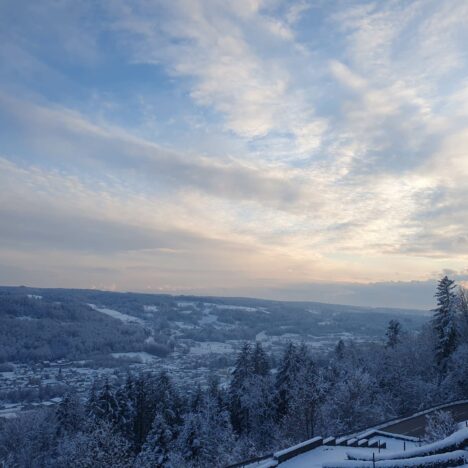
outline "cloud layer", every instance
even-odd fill
[[[467,204],[468,188],[468,70],[466,54],[468,7],[465,1],[320,2],[257,0],[226,2],[212,0],[134,1],[105,2],[4,2],[0,8],[1,41],[0,148],[0,280],[5,283],[26,282],[49,285],[260,295],[291,298],[383,305],[374,291],[395,291],[395,283],[419,292],[447,267],[462,279],[468,258]],[[406,291],[392,305],[427,306],[427,300],[412,300]],[[329,294],[320,293],[323,282],[331,285]]]

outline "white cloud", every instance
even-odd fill
[[[16,228],[0,231],[12,249],[0,252],[4,259],[23,268],[51,249],[44,231],[48,223],[64,233],[70,242],[56,242],[63,251],[62,261],[56,251],[51,257],[51,268],[63,268],[86,243],[96,247],[81,258],[79,267],[86,271],[95,261],[114,271],[119,283],[125,280],[126,264],[149,273],[154,284],[204,287],[212,281],[276,286],[317,280],[392,281],[427,278],[446,267],[460,271],[468,259],[465,198],[468,169],[464,148],[468,147],[466,57],[468,7],[463,0],[323,3],[263,1],[108,1],[100,16],[91,15],[85,7],[77,7],[77,18],[90,18],[85,27],[71,15],[63,24],[59,19],[69,3],[62,3],[51,10],[55,19],[45,37],[25,19],[15,36],[6,34],[0,51],[9,69],[0,74],[0,80],[19,97],[1,96],[2,152],[10,156],[0,161],[0,208]],[[134,91],[125,88],[126,100],[116,92],[105,94],[105,112],[100,90],[85,82],[102,73],[115,73],[115,62],[121,63],[123,84],[141,64],[155,72],[155,83]],[[35,222],[16,239],[14,233],[29,218]],[[170,113],[162,109],[173,96],[181,99]],[[138,100],[136,124],[126,99]],[[59,224],[65,219],[85,242]],[[209,155],[201,142],[207,134],[211,137]],[[102,36],[117,46],[118,51],[106,49]],[[129,126],[108,121],[112,112]],[[37,247],[21,253],[20,243]],[[94,272],[92,280],[103,281],[104,274]],[[143,277],[131,272],[133,285]],[[37,7],[41,19],[47,8]],[[90,38],[80,41],[90,27]],[[34,69],[38,83],[29,79]],[[105,246],[116,255],[107,257]],[[167,115],[172,123],[161,125]],[[71,68],[69,53],[76,61]],[[109,234],[108,246],[101,244]]]

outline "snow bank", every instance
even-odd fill
[[[466,456],[466,452],[462,450],[452,452],[422,457],[417,457],[409,459],[396,459],[376,461],[375,464],[371,461],[351,460],[324,463],[322,468],[373,468],[375,465],[375,468],[435,468],[456,467],[467,462]]]
[[[465,448],[468,446],[468,428],[463,428],[455,433],[440,441],[439,441],[406,451],[389,454],[379,454],[375,455],[375,460],[382,460],[401,459],[439,454]],[[363,452],[355,451],[355,452],[347,454],[350,460],[372,460],[372,455],[367,452]]]

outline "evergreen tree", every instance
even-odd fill
[[[106,421],[112,424],[116,423],[118,419],[118,406],[117,401],[115,397],[114,392],[107,378],[101,389],[98,393],[94,402],[91,408],[93,415],[98,418]]]
[[[96,419],[94,423],[87,432],[79,432],[71,437],[65,438],[59,443],[54,459],[49,461],[46,465],[33,465],[36,466],[47,466],[53,468],[71,467],[84,468],[130,468],[132,465],[132,457],[129,444],[122,436],[115,431],[110,423],[104,420]]]
[[[229,389],[229,403],[232,425],[237,433],[248,430],[248,412],[242,401],[243,397],[246,393],[249,380],[253,374],[252,357],[252,351],[249,343],[245,343],[242,347],[236,361],[235,367],[232,373],[232,378]]]
[[[158,414],[154,419],[151,430],[148,435],[145,443],[142,448],[142,450],[137,459],[137,465],[146,468],[158,468],[166,466],[168,462],[171,448],[171,443],[173,439],[173,434],[163,415]]]
[[[435,296],[437,299],[437,306],[434,310],[434,316],[432,322],[433,329],[436,337],[435,354],[436,363],[443,373],[446,369],[447,363],[449,358],[456,348],[457,342],[456,313],[456,296],[454,291],[455,287],[454,281],[446,276],[439,281]]]
[[[386,333],[387,340],[386,347],[392,349],[396,347],[400,343],[401,339],[401,323],[397,320],[390,320]]]
[[[83,408],[76,393],[74,392],[68,392],[63,398],[56,410],[57,430],[57,434],[60,438],[65,435],[78,432],[83,423],[84,413]]]
[[[275,385],[277,394],[276,399],[277,414],[280,419],[285,416],[288,411],[291,392],[294,383],[301,369],[301,362],[296,347],[291,341],[287,346],[283,355],[276,377],[276,381]]]
[[[334,350],[335,355],[337,360],[343,360],[345,356],[345,344],[343,340],[341,338],[337,343]]]
[[[234,439],[228,413],[222,410],[220,411],[216,401],[206,396],[200,412],[195,413],[191,412],[186,415],[185,420],[175,445],[175,452],[171,459],[174,465],[181,466],[202,468],[209,466],[226,466],[230,461],[230,453],[234,444]]]
[[[257,375],[264,376],[268,375],[270,371],[270,365],[269,361],[268,356],[264,350],[260,342],[256,342],[255,346],[252,353],[252,367],[253,373]]]
[[[133,429],[133,445],[136,452],[140,451],[151,428],[156,412],[155,408],[156,402],[151,386],[149,377],[146,375],[140,375],[135,381],[132,390],[133,419],[132,423]]]
[[[459,287],[458,294],[458,301],[457,301],[460,314],[459,335],[460,339],[463,343],[468,344],[468,290],[462,287]]]
[[[118,388],[115,394],[116,404],[117,402],[116,425],[120,432],[129,440],[133,438],[133,424],[135,417],[135,411],[133,394],[134,386],[133,376],[128,375],[125,384]]]

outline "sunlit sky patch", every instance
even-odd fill
[[[198,294],[240,295],[383,306],[430,307],[434,279],[446,271],[459,281],[468,280],[468,60],[468,3],[464,0],[362,1],[198,0],[111,0],[99,2],[78,0],[5,1],[0,6],[0,283]]]

